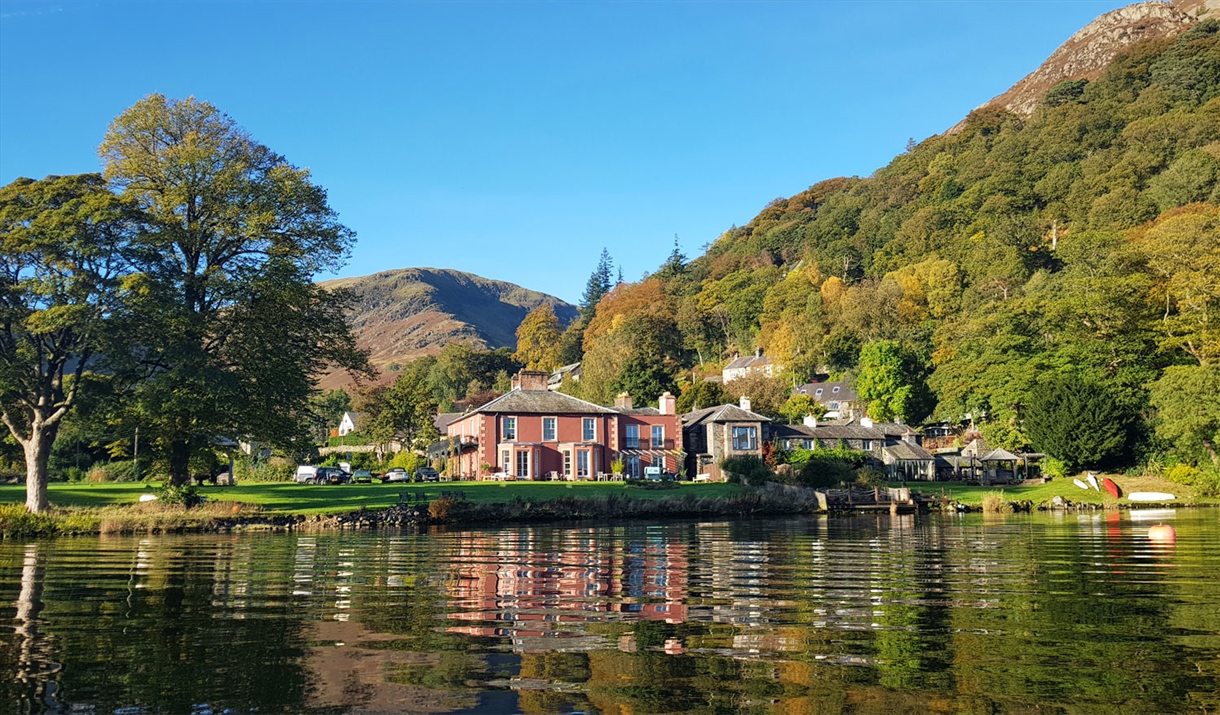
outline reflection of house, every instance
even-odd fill
[[[344,412],[337,431],[340,437],[348,435],[356,430],[357,416],[351,412]]]
[[[689,562],[686,543],[678,540],[632,541],[615,548],[591,548],[587,535],[574,532],[555,551],[541,552],[538,542],[476,535],[464,539],[453,559],[455,566],[447,591],[463,608],[448,615],[450,620],[474,623],[469,626],[452,626],[447,630],[473,635],[510,637],[517,651],[543,651],[561,648],[590,648],[600,646],[602,639],[582,640],[577,636],[581,629],[564,625],[604,622],[609,614],[618,614],[617,620],[684,622],[689,616],[686,603]],[[488,553],[496,553],[496,564],[485,563]]]
[[[837,381],[833,382],[817,382],[803,384],[794,389],[793,394],[807,394],[826,409],[825,418],[830,419],[839,419],[852,416],[857,412],[861,411],[860,398],[854,389],[847,385],[846,381]]]
[[[724,383],[753,374],[758,374],[771,377],[780,372],[781,366],[772,363],[763,353],[759,348],[753,356],[737,356],[722,369],[722,379]]]
[[[690,412],[682,416],[684,440],[687,450],[686,467],[688,477],[695,478],[705,474],[708,479],[723,479],[719,463],[728,457],[748,455],[762,457],[762,444],[769,437],[764,432],[765,426],[770,424],[768,418],[751,411],[749,397],[742,397],[739,405],[720,405]]]
[[[676,471],[682,448],[681,424],[675,409],[676,399],[668,393],[662,395],[657,408],[634,408],[630,397],[624,394],[612,409],[547,389],[547,373],[524,370],[514,377],[512,391],[446,424],[446,436],[470,447],[462,451],[452,472],[471,479],[481,473],[483,464],[492,465],[493,471],[517,478],[534,480],[550,478],[588,479],[609,471],[612,460],[623,458],[628,475],[641,476],[645,465],[661,467],[666,472]]]
[[[894,423],[875,423],[866,416],[858,422],[854,420],[828,424],[809,417],[803,425],[777,425],[772,428],[773,439],[783,450],[806,449],[810,450],[843,448],[866,452],[885,470],[890,479],[933,480],[935,476],[933,456],[920,447],[918,433],[906,425]]]

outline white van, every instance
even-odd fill
[[[293,481],[297,483],[316,483],[317,479],[317,467],[308,465],[302,465],[297,468]]]

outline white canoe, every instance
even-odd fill
[[[1097,479],[1092,473],[1088,473],[1086,477],[1089,485],[1096,491],[1100,491],[1099,484]]]
[[[1171,501],[1175,499],[1175,495],[1170,493],[1158,492],[1133,492],[1126,495],[1130,501],[1149,502]]]
[[[1089,485],[1077,478],[1073,478],[1073,483],[1078,487],[1085,490],[1089,489]]]

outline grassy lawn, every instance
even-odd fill
[[[517,497],[538,501],[567,497],[589,498],[615,494],[647,499],[691,494],[702,497],[719,497],[740,493],[740,486],[727,484],[684,484],[677,490],[651,490],[625,487],[622,483],[455,482],[440,484],[301,485],[290,483],[250,483],[233,487],[200,486],[199,492],[213,501],[241,502],[258,505],[269,511],[299,514],[329,513],[390,506],[398,502],[400,493],[424,494],[429,499],[436,498],[443,491],[462,491],[471,502],[505,502]],[[140,495],[152,491],[141,483],[109,483],[105,484],[53,483],[50,487],[50,501],[57,506],[94,507],[136,503]],[[25,502],[24,485],[0,485],[0,504]]]
[[[981,486],[950,482],[908,482],[907,486],[914,492],[938,496],[942,494],[963,504],[980,505],[983,496],[994,491],[1002,491],[1009,501],[1030,500],[1036,505],[1057,496],[1078,503],[1113,504],[1131,503],[1125,497],[1117,500],[1104,491],[1081,490],[1068,478],[1026,487],[1018,486]],[[1194,490],[1189,487],[1152,476],[1128,477],[1117,475],[1098,475],[1108,476],[1119,486],[1123,495],[1136,491],[1154,491],[1175,494],[1176,501],[1213,504],[1220,503],[1220,499],[1196,498]]]

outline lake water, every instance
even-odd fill
[[[1052,516],[922,516],[511,527],[412,534],[363,533],[75,538],[0,545],[0,712],[129,713],[674,713],[808,715],[886,713],[1212,713],[1220,711],[1220,509]],[[1176,544],[1150,542],[1147,527],[1159,521],[1176,527]]]

